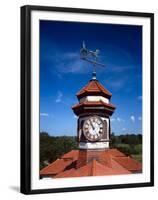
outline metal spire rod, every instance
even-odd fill
[[[84,41],[83,40],[82,47],[80,50],[80,55],[81,59],[86,61],[92,64],[93,66],[93,68],[92,79],[96,79],[96,67],[97,65],[102,67],[106,67],[104,66],[106,65],[98,62],[97,61],[99,54],[100,51],[97,49],[94,51],[89,50],[87,49]]]

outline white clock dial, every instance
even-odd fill
[[[93,116],[88,118],[84,121],[83,128],[83,132],[86,138],[91,141],[95,141],[101,139],[102,135],[105,130],[105,128],[104,123],[100,117],[96,116]]]

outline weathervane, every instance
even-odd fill
[[[82,47],[80,50],[80,58],[88,62],[93,64],[93,68],[92,79],[96,79],[96,65],[103,67],[105,67],[105,65],[101,63],[97,62],[98,57],[99,55],[99,51],[100,53],[99,49],[97,49],[94,51],[89,50],[87,49],[84,41],[83,40]]]

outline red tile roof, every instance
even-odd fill
[[[114,111],[115,107],[114,105],[110,103],[106,103],[100,100],[101,101],[87,101],[77,104],[73,106],[72,105],[72,109],[73,109],[84,106],[93,106],[97,107],[102,106],[106,107],[110,109],[113,109]]]
[[[114,158],[114,160],[128,170],[131,171],[135,172],[136,171],[141,171],[142,169],[142,164],[130,157],[120,157],[118,158]]]
[[[124,154],[118,150],[116,149],[109,149],[104,152],[106,157],[106,154],[109,154],[113,157],[125,157],[125,154]]]
[[[57,174],[62,171],[73,162],[78,158],[78,150],[73,150],[65,154],[60,158],[62,159],[58,159],[44,168],[40,171],[40,175],[43,175],[44,176]]]
[[[62,172],[56,175],[55,178],[72,177],[90,176],[94,176],[111,175],[130,174],[131,174],[131,172],[125,169],[118,164],[117,163],[113,164],[115,166],[112,168],[110,168],[100,163],[94,159],[86,165],[80,168],[76,169],[72,169],[65,171]]]
[[[118,165],[113,168],[107,167],[107,166],[100,163],[94,159],[86,165],[78,169],[77,169],[79,173],[80,174],[84,176],[98,176],[105,175],[122,174],[129,174],[132,173],[122,167],[120,165],[118,168]]]
[[[115,109],[115,106],[114,105],[110,103],[106,103],[100,100],[101,101],[87,101],[77,104],[73,106],[72,107],[73,110],[76,115],[79,115],[81,113],[90,112],[91,109],[91,112],[98,112],[98,110],[99,108],[99,111],[105,113],[105,111],[107,115],[108,113],[110,117],[113,113]],[[85,107],[87,108],[89,109],[85,109]]]
[[[98,94],[102,94],[102,95],[107,97],[109,98],[113,95],[98,82],[100,81],[94,80],[90,80],[92,81],[88,81],[90,82],[85,86],[77,93],[77,97],[80,98],[89,94],[96,94],[94,95]]]
[[[71,160],[58,159],[57,160],[47,166],[40,171],[40,175],[46,176],[49,175],[54,175],[60,173],[62,171],[74,161],[70,159]]]
[[[60,158],[64,159],[71,159],[76,160],[78,157],[79,150],[71,150],[71,151],[65,154]]]
[[[116,149],[108,149],[95,154],[95,151],[92,152],[88,151],[87,154],[85,149],[85,159],[88,159],[88,157],[92,158],[85,163],[79,167],[77,167],[77,163],[78,161],[82,163],[82,159],[83,161],[84,160],[84,156],[78,156],[83,152],[84,154],[84,150],[73,150],[66,154],[65,154],[59,159],[49,165],[40,171],[40,175],[44,177],[44,176],[48,176],[56,178],[67,177],[71,177],[92,176],[110,175],[123,174],[129,174],[137,172],[141,172],[142,168],[142,164],[137,161],[129,157],[128,157],[124,154]],[[97,156],[91,157],[94,155],[99,155],[100,157],[98,160]]]

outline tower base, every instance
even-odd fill
[[[76,164],[76,168],[79,168],[86,165],[90,162],[94,160],[95,160],[100,163],[104,165],[108,165],[107,166],[111,163],[109,159],[104,156],[106,155],[104,155],[106,150],[104,149],[100,150],[102,149],[98,150],[89,150],[81,149],[83,150],[79,150],[79,154],[78,159]]]
[[[79,145],[79,149],[84,149],[95,150],[104,149],[108,149],[109,147],[109,141],[105,141],[107,142],[93,142],[95,143],[89,142],[80,142]]]

